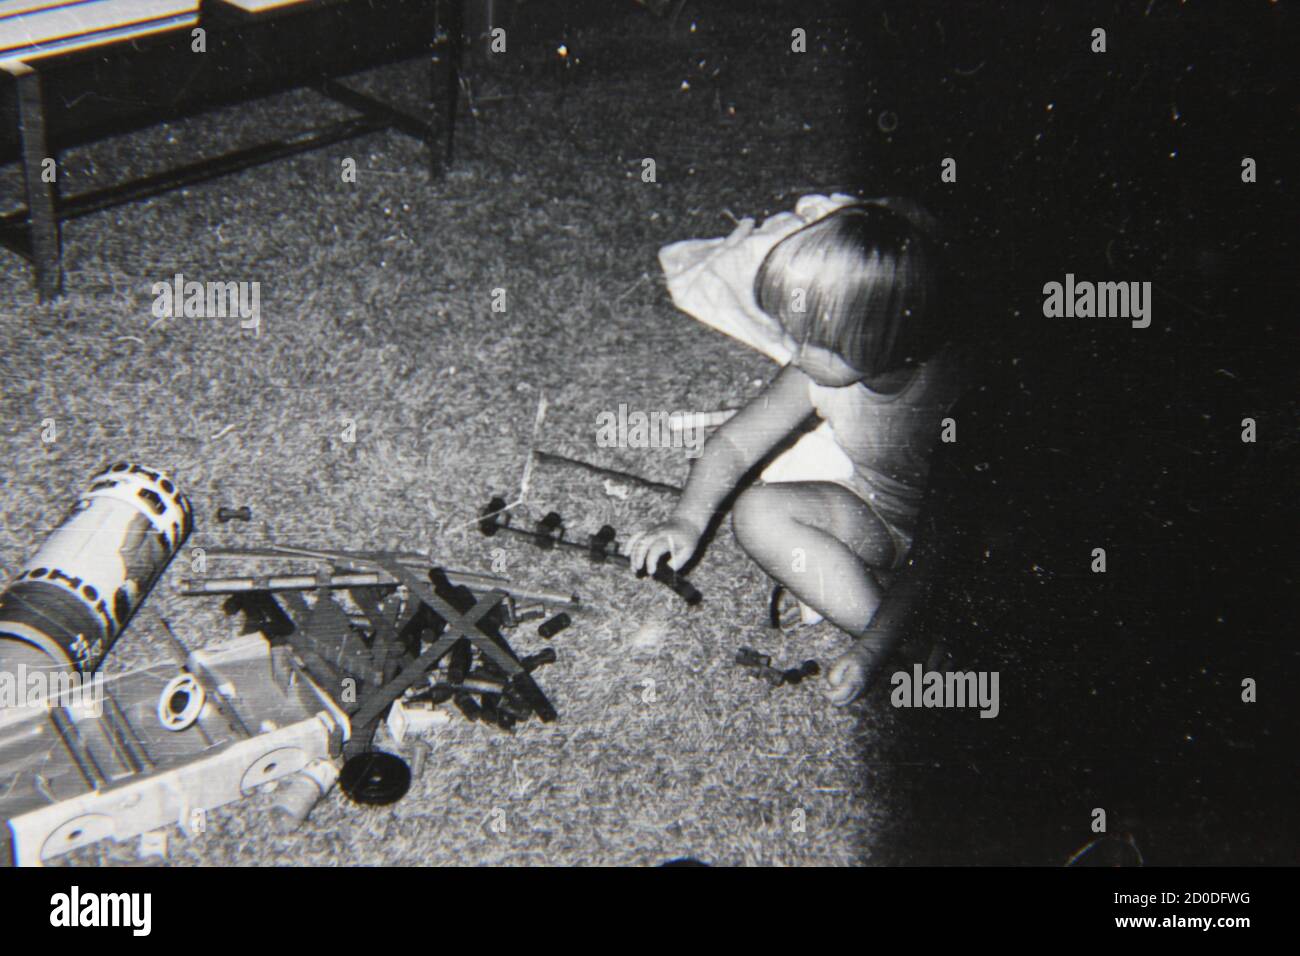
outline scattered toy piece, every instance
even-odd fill
[[[419,738],[450,722],[451,716],[447,711],[435,709],[433,702],[413,702],[411,698],[394,701],[387,718],[387,726],[394,740],[399,743],[403,743],[409,738]],[[450,692],[445,699],[450,699]]]
[[[562,519],[558,512],[551,511],[542,518],[537,524],[534,532],[536,543],[542,550],[550,550],[554,548],[556,543],[564,537],[564,527]]]
[[[810,659],[804,661],[799,667],[786,669],[783,673],[785,683],[792,685],[800,683],[804,678],[808,677],[817,676],[820,672],[820,666],[816,660]]]
[[[613,549],[616,535],[615,529],[607,524],[601,527],[597,533],[589,536],[588,543],[589,556],[593,563],[604,563]]]
[[[218,509],[217,516],[218,523],[224,524],[230,521],[236,520],[244,522],[249,522],[253,518],[250,506],[243,506],[237,509],[228,508],[223,506]]]
[[[572,621],[569,615],[565,612],[561,612],[539,626],[538,630],[538,634],[542,637],[549,640],[570,626]]]
[[[481,709],[478,703],[468,693],[454,693],[452,700],[468,721],[474,722],[480,719],[481,715]]]
[[[771,666],[771,656],[748,647],[740,647],[737,652],[735,663],[750,669],[753,676],[762,678],[775,688],[784,684],[794,685],[809,677],[820,674],[820,667],[817,661],[810,659],[805,661],[797,667],[781,670]]]
[[[356,803],[372,806],[389,805],[399,800],[408,792],[411,781],[411,769],[404,760],[393,754],[380,751],[364,751],[346,761],[339,776],[339,784],[344,793]]]
[[[774,588],[769,601],[768,626],[780,630],[789,630],[801,625],[813,625],[825,620],[820,613],[804,604],[782,586],[778,584]]]
[[[521,661],[522,666],[530,673],[539,667],[554,663],[557,659],[556,651],[552,647],[548,647],[537,653],[524,657]]]
[[[419,739],[412,741],[411,750],[411,762],[410,760],[412,778],[418,780],[421,776],[431,750],[429,743]]]
[[[547,610],[545,606],[541,604],[532,604],[518,607],[515,613],[515,620],[516,624],[522,624],[532,620],[544,619],[547,615]]]

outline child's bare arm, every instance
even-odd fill
[[[707,526],[720,504],[735,487],[742,477],[814,411],[808,393],[809,377],[793,365],[787,365],[764,390],[714,433],[705,445],[701,457],[695,464],[681,499],[675,511],[675,516],[689,521],[701,528]]]
[[[808,393],[809,377],[790,364],[778,374],[766,389],[719,429],[708,441],[695,464],[672,519],[632,539],[628,546],[633,570],[655,567],[661,555],[670,552],[673,569],[680,569],[690,558],[718,507],[745,474],[814,411]]]

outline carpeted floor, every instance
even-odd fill
[[[273,833],[265,794],[212,814],[204,835],[172,839],[171,861],[186,864],[652,864],[684,855],[719,864],[1059,862],[1090,840],[1090,808],[1113,799],[1124,832],[1156,841],[1166,862],[1286,860],[1295,844],[1276,845],[1278,789],[1161,792],[1147,778],[1168,750],[1165,780],[1192,781],[1224,762],[1175,747],[1176,732],[1241,725],[1257,770],[1285,772],[1267,728],[1286,724],[1289,708],[1227,721],[1205,685],[1177,680],[1224,652],[1207,636],[1172,659],[1154,651],[1175,616],[1196,633],[1222,609],[1186,598],[1197,576],[1254,583],[1268,622],[1279,553],[1260,543],[1258,502],[1286,509],[1280,476],[1294,461],[1294,419],[1265,343],[1214,331],[1231,272],[1253,249],[1243,219],[1272,207],[1265,181],[1219,237],[1180,218],[1190,188],[1148,158],[1126,168],[1141,142],[1167,153],[1144,111],[1164,96],[1128,97],[1133,82],[1157,84],[1183,67],[1170,49],[1123,60],[1095,85],[1048,43],[1073,24],[995,9],[1011,40],[970,11],[830,3],[816,11],[769,2],[688,5],[674,25],[632,5],[521,3],[506,64],[476,72],[450,176],[429,184],[419,143],[381,134],[66,225],[67,296],[38,306],[20,260],[0,256],[0,452],[0,571],[11,575],[99,464],[128,457],[171,470],[198,509],[193,546],[252,545],[263,539],[322,546],[434,551],[449,567],[487,570],[495,547],[518,582],[576,589],[599,606],[554,641],[560,659],[540,676],[562,719],[505,733],[457,719],[437,736],[427,768],[406,799],[388,810],[361,810],[334,792],[294,836]],[[979,321],[1020,338],[998,356],[996,383],[969,400],[975,440],[950,453],[953,480],[935,480],[966,505],[952,513],[954,576],[935,586],[926,633],[951,640],[968,661],[1001,661],[1008,700],[1001,722],[891,710],[885,686],[849,710],[831,709],[812,686],[772,689],[730,663],[738,645],[759,645],[783,662],[832,658],[847,642],[827,625],[784,636],[763,628],[768,583],[723,529],[692,574],[706,604],[691,612],[660,588],[570,558],[480,538],[469,523],[491,495],[517,492],[541,395],[549,404],[540,447],[679,484],[688,472],[682,451],[598,448],[596,415],[614,409],[709,410],[743,404],[774,371],[768,360],[673,312],[654,255],[667,241],[729,233],[734,218],[788,209],[799,195],[838,188],[914,195],[932,204],[972,243]],[[73,150],[63,159],[64,190],[76,190],[333,115],[336,108],[301,93]],[[1163,283],[1160,323],[1145,340],[1096,328],[1051,329],[1037,316],[1043,279],[1102,264]],[[535,515],[554,507],[580,528],[634,530],[667,512],[671,501],[650,490],[615,498],[598,479],[538,467],[528,494]],[[228,319],[155,319],[150,286],[179,272],[191,279],[260,282],[262,322],[258,337]],[[1190,476],[1233,451],[1197,413],[1226,428],[1245,405],[1273,424],[1251,477],[1223,487]],[[217,644],[233,632],[215,606],[172,594],[175,568],[150,598],[191,645]],[[1100,598],[1071,548],[1102,526],[1129,542],[1129,575]],[[1228,501],[1201,532],[1256,546],[1202,570],[1182,502]],[[164,638],[144,613],[114,649],[116,669],[160,657]],[[420,88],[420,69],[395,66],[363,81],[399,98]],[[1108,125],[1101,156],[1088,151],[1087,130],[1098,114],[1143,124],[1132,142]],[[1251,667],[1279,661],[1264,623],[1240,647]],[[1155,560],[1180,560],[1167,597],[1144,604]],[[942,193],[938,157],[963,150],[959,192]],[[1225,694],[1238,684],[1242,663],[1235,657],[1204,679]],[[1138,719],[1151,735],[1135,756],[1111,738]],[[1104,731],[1086,734],[1098,688],[1112,688]],[[1178,527],[1156,541],[1135,531],[1141,510]],[[133,845],[84,852],[78,862],[132,860]],[[215,523],[220,505],[252,507],[251,525]],[[808,29],[809,53],[789,54],[792,27]],[[1117,179],[1105,202],[1091,205],[1098,176]],[[1159,433],[1193,453],[1150,451]],[[17,170],[0,170],[3,195],[17,195]],[[521,652],[543,645],[526,627],[514,641]],[[343,158],[356,159],[358,182],[340,181]],[[656,160],[657,183],[641,181],[645,157]],[[58,440],[42,443],[42,420],[53,418]],[[506,289],[506,312],[493,312],[493,289]]]
[[[667,240],[729,232],[728,206],[737,216],[781,208],[811,184],[842,179],[843,160],[805,127],[833,115],[835,104],[814,101],[837,77],[796,95],[775,77],[739,87],[721,109],[707,58],[750,57],[735,14],[676,27],[632,9],[585,24],[521,30],[519,65],[481,79],[477,116],[462,116],[458,165],[444,183],[425,181],[420,145],[395,134],[375,136],[65,226],[67,297],[38,307],[17,259],[0,259],[3,281],[5,469],[0,559],[10,574],[100,462],[128,457],[171,469],[198,509],[192,546],[257,543],[265,528],[278,542],[433,550],[451,567],[488,569],[493,546],[465,526],[492,494],[517,491],[540,395],[549,402],[543,447],[680,483],[688,465],[681,451],[596,448],[596,414],[610,408],[709,410],[742,402],[772,370],[766,360],[672,312],[654,254]],[[575,589],[601,606],[554,641],[560,660],[541,674],[562,720],[505,733],[459,720],[438,735],[433,756],[410,796],[391,810],[362,811],[334,793],[297,836],[273,836],[261,796],[212,815],[206,834],[187,843],[173,832],[172,861],[188,863],[650,863],[685,855],[720,863],[848,863],[876,821],[855,777],[854,715],[828,708],[809,687],[774,690],[729,663],[738,644],[765,644],[783,658],[826,657],[844,641],[829,631],[787,647],[762,632],[766,584],[726,534],[694,577],[708,603],[694,613],[653,585],[505,542],[506,573],[520,581]],[[333,110],[304,93],[72,151],[64,160],[66,191],[256,137],[268,125],[314,122]],[[626,501],[608,495],[601,482],[537,469],[529,499],[592,529],[607,521],[629,533],[668,509],[664,498],[635,489]],[[257,338],[231,320],[155,319],[150,286],[179,272],[194,280],[260,281],[263,328]],[[214,606],[169,594],[175,569],[150,599],[194,646],[221,641],[231,631]],[[118,669],[161,655],[162,636],[143,613],[113,652]],[[420,74],[398,67],[367,79],[400,95]],[[217,525],[218,506],[250,505],[254,523]],[[573,63],[563,76],[555,70],[554,40],[567,41]],[[357,160],[358,183],[340,182],[341,158]],[[641,182],[641,158],[657,159],[658,183]],[[750,150],[765,157],[739,176],[733,162]],[[56,419],[58,440],[41,444],[42,419]],[[507,289],[507,312],[492,312],[492,289]],[[515,643],[532,651],[543,643],[526,627]],[[356,444],[343,442],[344,418],[356,421]],[[105,851],[115,861],[133,857],[130,846]],[[504,833],[488,826],[504,810]]]

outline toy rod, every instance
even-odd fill
[[[309,573],[215,578],[202,580],[181,579],[177,592],[184,596],[233,594],[261,591],[276,592],[314,590],[323,586],[330,589],[345,589],[363,587],[397,586],[398,582],[391,576],[375,572],[346,572],[321,577]],[[516,588],[507,584],[483,585],[476,576],[466,579],[455,573],[448,572],[447,578],[455,586],[463,586],[480,594],[495,590],[502,590],[517,598],[579,610],[583,606],[577,595],[562,595],[555,592]]]
[[[542,464],[575,469],[621,481],[631,483],[647,489],[678,496],[682,493],[682,489],[677,486],[648,479],[632,473],[606,467],[548,452],[538,450],[534,452],[536,459]]]
[[[494,497],[480,515],[479,523],[480,531],[489,538],[501,530],[528,539],[545,551],[557,547],[583,552],[595,563],[613,562],[624,567],[631,567],[630,557],[618,550],[615,541],[616,531],[607,524],[596,533],[589,536],[586,543],[565,539],[562,518],[555,512],[550,512],[538,524],[535,531],[509,525],[510,516],[504,498]],[[690,605],[697,605],[702,599],[702,594],[692,583],[672,570],[666,554],[660,560],[651,577],[671,589]]]
[[[208,579],[182,579],[179,592],[186,596],[239,593],[257,590],[283,591],[294,590],[312,590],[322,586],[333,589],[374,586],[395,586],[400,582],[384,572],[371,569],[332,573],[323,577],[308,573],[232,576]],[[505,578],[480,573],[442,569],[451,585],[482,593],[497,590],[505,591],[514,598],[577,609],[584,607],[578,594],[565,594],[547,589],[518,587]],[[344,552],[312,552],[307,549],[280,548],[242,549],[213,548],[208,550],[208,556],[227,557],[282,557],[296,555],[345,563],[349,560],[364,563],[374,561],[374,555]],[[426,557],[411,552],[388,556],[399,564],[424,568],[432,567]]]

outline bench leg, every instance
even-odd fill
[[[437,0],[434,37],[432,41],[429,73],[430,89],[429,113],[431,134],[428,142],[430,178],[435,180],[444,176],[453,161],[455,122],[458,105],[463,37],[463,0]]]
[[[58,199],[57,181],[46,182],[43,175],[45,159],[52,158],[47,144],[44,104],[40,73],[28,68],[16,77],[20,132],[28,214],[28,228],[31,256],[34,266],[38,296],[42,302],[62,295],[61,238],[57,207]]]

